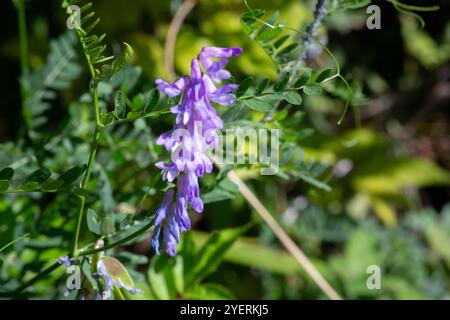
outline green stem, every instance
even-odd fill
[[[95,161],[96,154],[101,131],[103,127],[100,122],[100,114],[98,102],[98,83],[95,79],[95,71],[89,55],[86,53],[87,49],[85,44],[82,40],[82,31],[77,30],[77,34],[79,38],[85,54],[86,61],[90,72],[93,83],[93,97],[95,116],[95,129],[88,162],[87,169],[81,184],[81,188],[84,189],[88,183]],[[76,258],[78,255],[78,245],[80,232],[83,219],[84,209],[85,211],[86,196],[82,195],[80,198],[80,206],[79,208],[77,222],[74,239],[72,255]]]
[[[86,172],[81,183],[81,189],[85,189],[90,177],[95,161],[97,151],[98,147],[98,141],[100,137],[102,127],[100,123],[100,115],[98,101],[98,83],[94,81],[93,90],[93,95],[95,116],[95,120],[96,124],[88,162]],[[72,255],[75,259],[78,255],[78,246],[82,223],[85,209],[86,199],[86,195],[80,195],[80,203],[77,220],[77,223],[75,231]]]
[[[28,56],[28,52],[27,29],[26,24],[25,1],[23,0],[17,0],[13,1],[16,6],[18,14],[19,43],[20,56],[21,74],[20,88],[22,109],[22,115],[27,127],[30,127],[29,118],[27,115],[26,106],[26,102],[28,98],[28,83],[29,75]],[[25,133],[25,132],[22,127],[20,134],[22,137]]]
[[[138,119],[142,119],[151,118],[166,114],[170,114],[172,112],[168,111],[160,111],[156,112],[152,112],[144,115],[137,118],[128,118],[117,120],[105,125],[103,125],[103,128],[106,128],[121,124],[126,123],[132,122]]]

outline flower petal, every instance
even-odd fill
[[[173,83],[171,84],[164,81],[160,79],[156,79],[155,82],[156,83],[159,90],[160,91],[170,97],[175,97],[181,94],[182,90],[185,88],[189,81],[189,78],[186,76],[179,79]]]
[[[160,225],[158,225],[154,230],[154,234],[153,234],[151,242],[153,250],[155,251],[158,256],[160,254],[159,249],[160,245],[159,240],[161,229]]]
[[[226,58],[238,56],[243,52],[242,48],[238,47],[223,48],[219,47],[203,47],[202,52],[209,56],[209,57],[218,58]]]

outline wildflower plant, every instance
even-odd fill
[[[50,293],[35,284],[45,280],[58,288],[57,298],[98,299],[114,299],[235,298],[227,287],[203,281],[216,271],[227,252],[238,239],[256,225],[266,228],[259,218],[250,217],[243,225],[221,230],[210,235],[192,230],[191,211],[198,213],[206,212],[208,204],[224,200],[245,199],[275,234],[293,257],[295,268],[303,267],[326,296],[339,300],[339,295],[308,260],[297,260],[303,254],[254,192],[261,181],[268,188],[275,182],[301,183],[318,192],[332,191],[326,176],[332,170],[322,161],[305,157],[304,142],[315,131],[304,122],[305,112],[301,108],[305,97],[329,95],[337,98],[336,122],[343,122],[349,105],[358,124],[358,109],[366,100],[360,89],[346,79],[336,58],[316,33],[323,20],[336,10],[347,9],[345,0],[339,8],[325,0],[318,0],[313,22],[299,30],[282,24],[277,12],[267,18],[264,10],[248,8],[239,21],[249,40],[256,42],[273,62],[276,76],[267,78],[243,77],[227,69],[227,64],[248,54],[239,46],[204,46],[190,64],[190,73],[172,82],[148,77],[136,63],[135,49],[127,42],[115,47],[115,54],[108,55],[107,34],[95,34],[100,20],[94,12],[92,3],[79,0],[64,0],[61,5],[71,22],[80,22],[75,29],[67,31],[52,41],[47,59],[41,67],[31,70],[28,62],[25,0],[14,0],[18,12],[22,72],[20,80],[23,126],[18,143],[4,143],[0,151],[0,191],[5,197],[0,200],[1,219],[7,216],[8,231],[0,230],[0,297],[51,297]],[[222,148],[223,133],[238,127],[246,129],[279,130],[279,168],[272,177],[257,174],[265,163],[216,163],[210,152]],[[52,124],[49,112],[70,87],[83,88],[80,95],[67,101],[67,122]],[[66,274],[59,270],[76,266],[81,272],[81,288],[72,290],[65,286]],[[244,264],[261,263],[251,258],[252,252],[272,252],[261,247],[232,256]],[[310,68],[307,61],[322,54],[328,65]],[[244,142],[239,151],[247,161],[250,157],[251,143]],[[145,254],[120,249],[144,245]],[[284,271],[283,267],[267,263],[261,267]],[[402,10],[411,10],[394,1],[390,1]],[[255,241],[240,247],[255,248]],[[78,6],[79,11],[72,11],[71,6]],[[146,273],[137,272],[145,266]],[[14,253],[4,254],[13,247]]]
[[[162,179],[171,182],[177,177],[176,193],[170,188],[166,193],[162,205],[157,211],[154,224],[156,229],[152,244],[155,251],[159,253],[159,239],[162,228],[164,242],[167,253],[173,257],[176,253],[176,245],[180,240],[180,232],[188,231],[191,225],[188,213],[188,204],[198,213],[202,213],[204,206],[200,196],[199,179],[206,173],[211,173],[213,169],[213,164],[206,153],[208,148],[215,149],[219,144],[218,130],[223,129],[223,123],[216,110],[213,106],[213,103],[227,106],[235,102],[236,96],[230,92],[237,89],[238,85],[229,83],[217,88],[215,84],[231,78],[231,73],[223,68],[228,62],[227,58],[238,56],[242,53],[242,49],[237,47],[230,48],[204,47],[198,57],[191,61],[191,77],[185,76],[170,84],[160,79],[155,80],[160,91],[170,97],[182,96],[180,103],[169,110],[176,115],[175,125],[172,132],[164,133],[157,139],[156,143],[164,146],[172,155],[172,159],[167,163],[159,162],[155,165],[163,171]],[[200,61],[205,71],[202,71]],[[218,57],[219,61],[212,61]]]

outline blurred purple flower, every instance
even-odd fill
[[[72,264],[71,260],[69,256],[62,256],[64,257],[60,257],[57,259],[57,263],[58,263],[65,266],[67,268],[71,266]],[[67,297],[69,296],[71,292],[75,291],[77,289],[68,289],[64,292],[64,296]]]
[[[110,297],[113,290],[114,284],[114,282],[112,278],[106,271],[106,267],[103,261],[100,259],[97,264],[97,270],[96,277],[99,279],[104,279],[105,283],[104,290],[100,293],[99,298],[100,296],[100,300],[106,300]]]
[[[217,88],[215,84],[220,84],[222,80],[231,78],[231,73],[223,68],[228,62],[228,58],[237,56],[242,53],[242,49],[238,47],[227,48],[211,47],[204,47],[197,58],[193,59],[191,63],[191,77],[185,76],[171,84],[159,79],[155,81],[160,91],[170,97],[182,96],[179,104],[171,108],[171,112],[176,115],[175,125],[171,132],[163,133],[157,140],[157,144],[162,145],[171,153],[171,161],[167,163],[158,162],[156,166],[163,171],[162,179],[171,182],[177,178],[176,195],[171,189],[167,192],[161,205],[156,213],[154,222],[155,230],[152,240],[152,246],[159,255],[159,241],[161,230],[163,228],[163,239],[166,253],[172,256],[176,255],[176,246],[179,241],[179,232],[186,232],[190,227],[190,220],[188,214],[189,205],[198,213],[203,212],[203,202],[200,197],[200,192],[198,178],[202,177],[204,173],[211,173],[213,168],[212,163],[206,154],[208,149],[215,149],[218,145],[218,137],[217,130],[223,128],[223,123],[212,103],[223,105],[231,105],[237,97],[231,92],[237,88],[237,84],[227,84]],[[201,64],[205,71],[204,73],[201,68]]]
[[[99,279],[104,279],[104,287],[102,292],[98,292],[96,296],[96,300],[108,300],[111,295],[115,285],[120,289],[124,289],[128,291],[132,294],[140,294],[144,292],[139,289],[129,287],[123,284],[120,279],[115,280],[107,272],[106,267],[102,259],[100,259],[97,264],[97,273],[94,275]]]
[[[64,257],[59,257],[57,260],[58,263],[67,267],[70,267],[72,264],[69,256],[62,256]]]

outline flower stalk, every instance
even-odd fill
[[[100,121],[100,114],[98,100],[98,83],[94,80],[93,87],[93,101],[95,116],[95,126],[87,167],[86,171],[80,186],[81,190],[85,189],[89,181],[94,165],[98,147],[98,142],[100,138],[102,127]],[[80,197],[80,204],[77,217],[77,221],[74,238],[72,253],[73,257],[77,257],[79,253],[78,250],[79,238],[85,209],[86,199],[86,195],[82,194]]]

